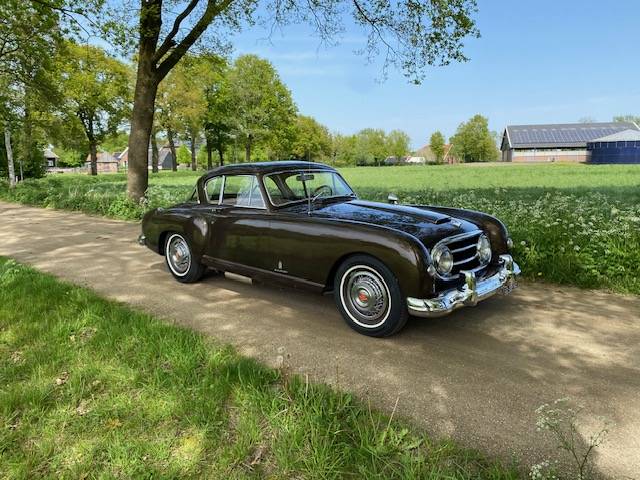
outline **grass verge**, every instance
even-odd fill
[[[515,256],[527,278],[588,288],[603,288],[619,292],[640,294],[640,168],[636,165],[481,165],[345,168],[340,171],[363,199],[385,201],[389,192],[395,192],[403,203],[445,205],[484,211],[500,218],[507,226],[515,242]],[[202,172],[164,172],[151,176],[147,206],[135,205],[126,199],[126,176],[122,174],[91,177],[85,175],[51,176],[38,180],[25,181],[13,191],[0,185],[0,198],[38,206],[76,210],[125,219],[139,219],[147,208],[167,206],[185,199],[192,190],[195,180]]]
[[[101,298],[90,291],[60,281],[9,260],[0,258],[0,465],[0,478],[243,478],[518,479],[517,471],[447,441],[434,441],[398,421],[371,410],[350,395],[308,383],[245,358],[199,334],[163,322]]]

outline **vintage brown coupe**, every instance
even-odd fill
[[[200,178],[190,199],[184,203],[151,211],[144,216],[139,242],[165,257],[168,268],[180,283],[198,282],[207,268],[238,274],[262,281],[277,282],[325,293],[333,292],[337,307],[348,324],[358,332],[373,336],[387,336],[400,331],[409,316],[431,317],[443,315],[463,306],[470,306],[498,292],[509,293],[520,270],[510,255],[511,240],[505,227],[498,219],[480,212],[435,206],[412,206],[361,201],[337,171],[327,165],[303,162],[270,162],[224,166],[208,172]]]

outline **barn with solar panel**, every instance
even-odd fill
[[[518,163],[545,162],[590,162],[592,150],[588,149],[588,143],[627,131],[640,132],[640,128],[635,123],[627,122],[611,122],[607,123],[552,124],[538,125],[511,125],[506,127],[501,141],[502,161]],[[613,157],[609,157],[609,163],[620,163]]]

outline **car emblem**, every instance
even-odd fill
[[[463,225],[462,224],[460,221],[453,219],[452,221],[451,219],[451,224],[456,227],[459,228]]]

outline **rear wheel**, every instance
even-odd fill
[[[193,283],[199,281],[207,268],[194,258],[191,247],[185,236],[177,233],[172,233],[168,235],[165,244],[165,259],[168,267],[175,279],[183,283]]]
[[[408,314],[403,296],[397,280],[391,271],[380,261],[372,257],[364,255],[356,255],[349,258],[339,267],[335,277],[334,290],[334,296],[338,309],[349,326],[360,333],[370,336],[383,337],[395,334],[404,326],[408,318]]]

